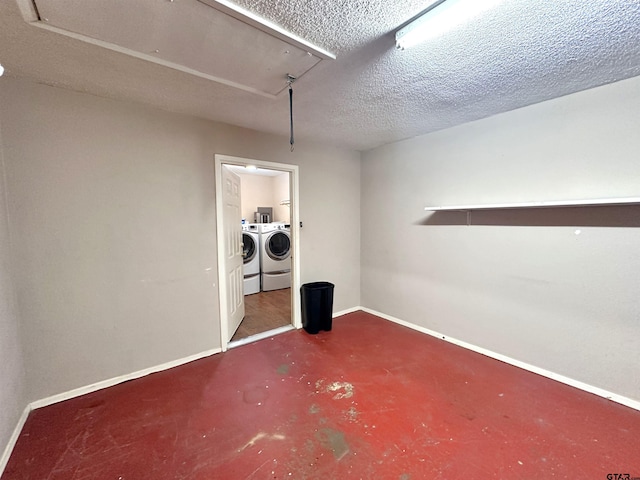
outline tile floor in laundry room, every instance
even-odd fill
[[[640,412],[359,311],[334,319],[332,331],[311,335],[300,329],[31,412],[1,480],[34,479],[111,479],[115,480],[164,479],[513,479],[608,479],[610,474],[629,473],[629,478],[640,477]]]

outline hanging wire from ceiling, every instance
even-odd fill
[[[289,92],[289,102],[290,124],[290,148],[292,153],[294,150],[294,134],[293,111],[293,90],[292,85],[295,81],[296,77],[290,74],[287,74],[287,81]]]

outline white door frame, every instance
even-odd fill
[[[231,156],[220,154],[215,154],[215,188],[216,210],[216,234],[217,246],[219,313],[220,321],[221,347],[222,351],[226,351],[228,347],[228,313],[226,277],[222,268],[224,256],[223,206],[222,197],[222,164],[237,165],[242,166],[253,165],[257,167],[289,173],[291,228],[292,247],[291,262],[291,309],[292,325],[298,329],[302,327],[300,304],[300,231],[299,208],[299,170],[297,165],[285,164]]]

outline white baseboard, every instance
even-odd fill
[[[186,357],[175,360],[134,372],[102,381],[48,397],[35,401],[30,404],[30,409],[36,409],[93,392],[154,373],[162,371],[213,355],[222,351],[219,347]]]
[[[358,311],[363,309],[360,305],[355,307],[350,308],[333,313],[332,318],[340,317],[341,316]]]
[[[640,411],[640,402],[608,391],[535,366],[466,342],[456,339],[369,308],[359,306],[333,313],[334,318],[358,311],[362,311],[467,349],[565,384],[610,400],[615,402]],[[38,400],[31,403],[25,408],[0,459],[0,476],[4,470],[23,427],[31,410],[36,409],[112,386],[127,381],[165,370],[222,352],[221,348],[216,348],[122,376],[116,377]]]
[[[294,328],[293,325],[287,325],[257,334],[238,340],[228,343],[228,348],[230,349],[234,348],[255,342],[261,340],[275,336],[285,332],[295,330],[295,326]]]
[[[377,311],[364,307],[359,307],[363,311],[398,324],[429,335],[467,349],[537,374],[607,399],[626,406],[636,410],[640,410],[640,401],[635,400],[588,384],[518,360],[466,342],[444,335],[440,333],[405,321]]]
[[[31,412],[31,408],[28,404],[23,411],[2,454],[0,458],[0,475],[1,477],[6,467],[12,452],[19,437],[30,412]]]
[[[102,381],[48,397],[35,401],[30,404],[30,409],[35,409],[43,407],[83,395],[128,381],[171,368],[218,353],[222,352],[221,348],[213,349],[169,362],[131,373]],[[233,347],[248,343],[280,333],[292,329],[293,327],[286,326],[276,331],[265,332],[263,336],[259,335],[251,337],[243,341],[234,342]],[[363,309],[357,306],[333,314],[333,318],[358,311]]]
[[[178,366],[222,352],[221,348],[216,348],[151,367],[131,373],[102,381],[38,400],[35,401],[26,406],[0,458],[0,477],[4,470],[19,436],[30,412],[35,409],[43,407],[112,386],[131,380]]]

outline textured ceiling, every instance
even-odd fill
[[[431,2],[411,0],[235,0],[236,4],[335,54],[337,59],[322,61],[294,85],[296,140],[313,140],[361,150],[404,139],[640,74],[640,0],[504,0],[501,4],[468,23],[412,49],[396,51],[393,34],[397,28],[424,9]],[[0,1],[0,60],[8,76],[29,77],[40,82],[87,93],[157,106],[165,109],[281,135],[288,136],[288,98],[286,94],[271,99],[26,24],[15,0]],[[74,9],[82,8],[83,2],[76,0],[56,0]],[[100,18],[101,13],[93,8],[83,14]],[[158,8],[171,0],[157,0]],[[198,0],[172,0],[179,4]],[[133,9],[138,2],[128,2]]]

